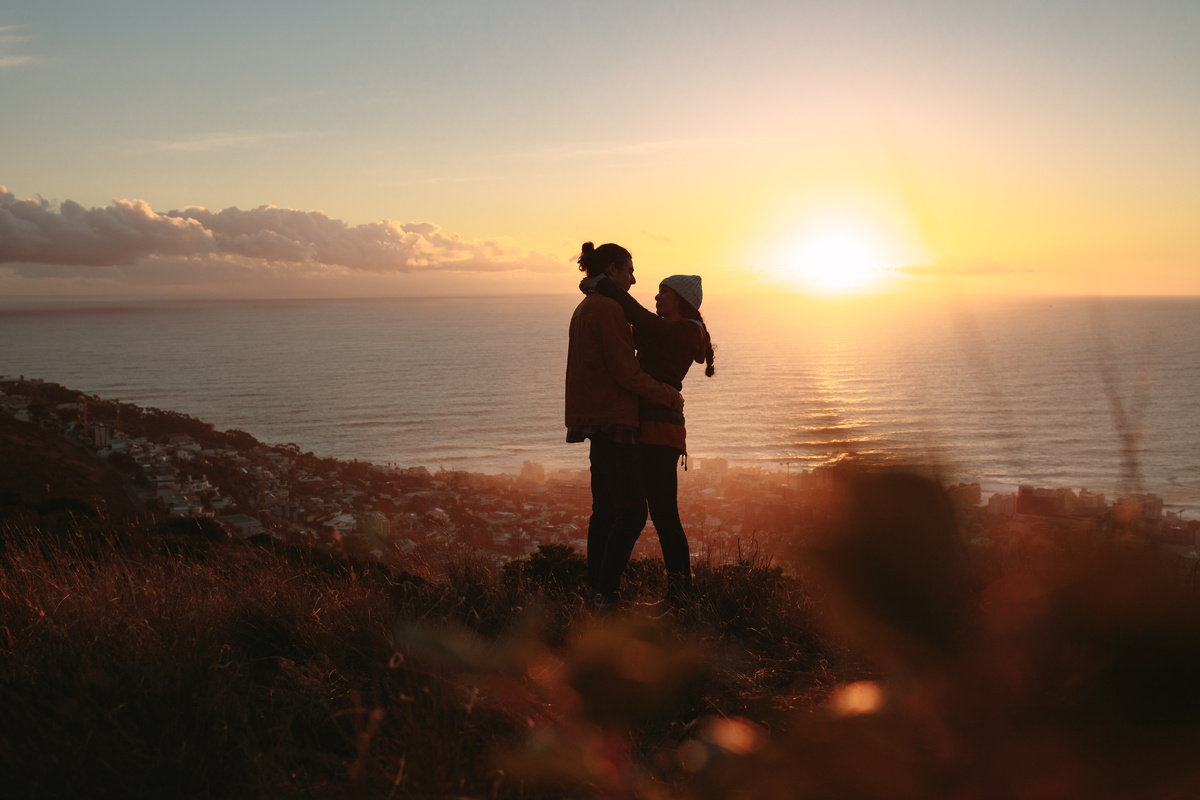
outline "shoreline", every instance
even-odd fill
[[[271,444],[245,432],[231,429],[222,433],[210,423],[170,410],[104,399],[39,379],[19,380],[0,376],[0,411],[22,421],[30,422],[32,402],[20,394],[9,394],[8,390],[57,394],[74,402],[58,403],[53,416],[62,437],[84,444],[80,428],[86,426],[87,443],[111,453],[120,440],[120,416],[160,416],[175,420],[181,426],[207,431],[210,436],[238,438],[256,448],[344,465],[359,465],[397,476],[423,475],[433,477],[461,475],[470,483],[482,485],[493,481],[587,486],[586,452],[580,448],[581,463],[568,467],[547,467],[528,458],[520,471],[487,472],[465,469],[431,468],[427,465],[402,466],[395,462],[376,462],[304,453],[296,443]],[[1044,496],[1061,495],[1061,507],[1081,513],[1115,508],[1125,496],[1139,503],[1147,498],[1161,509],[1160,516],[1166,521],[1181,524],[1200,519],[1200,510],[1191,505],[1167,502],[1153,491],[1093,493],[1079,486],[1037,486],[1035,482],[1019,484],[975,480],[956,473],[954,490],[966,487],[976,509],[991,508],[992,503],[1015,503],[1022,486]],[[823,485],[823,472],[842,461],[855,459],[850,455],[809,469],[793,469],[789,463],[738,463],[720,457],[692,458],[689,471],[680,472],[681,493],[700,484],[711,485],[715,474],[718,486],[727,473],[769,490],[791,492]],[[939,471],[925,464],[898,465],[921,470]],[[944,478],[938,480],[950,491],[952,485]],[[65,411],[67,420],[58,415]]]
[[[393,461],[375,461],[331,454],[308,454],[348,464],[357,463],[400,474],[422,470],[433,476],[442,472],[463,474],[481,479],[518,479],[530,467],[552,479],[571,481],[587,480],[587,449],[576,445],[579,457],[576,463],[564,466],[543,463],[532,458],[524,459],[522,468],[491,471],[465,468],[454,461],[470,462],[471,457],[463,456],[432,464],[403,464]],[[720,456],[702,456],[689,453],[689,467],[693,470],[702,470],[706,461],[718,464],[720,469],[755,474],[766,480],[777,479],[781,486],[798,485],[818,472],[843,460],[859,460],[851,453],[806,468],[790,466],[795,460],[762,459],[758,461],[733,460]],[[168,409],[93,395],[42,379],[0,375],[0,413],[19,414],[5,392],[5,387],[22,384],[52,388],[87,398],[90,408],[127,408],[142,412],[163,413],[188,419],[217,431],[213,424],[199,418]],[[948,473],[952,476],[941,481],[945,484],[978,484],[983,504],[994,495],[1015,495],[1021,486],[1030,486],[1038,490],[1084,492],[1094,487],[1063,485],[1038,485],[1038,481],[1020,482],[984,481],[958,470]],[[1118,497],[1128,494],[1155,496],[1161,500],[1164,513],[1184,521],[1200,520],[1200,505],[1166,501],[1153,486],[1145,486],[1135,491],[1105,491],[1100,493],[1115,502]],[[908,462],[873,462],[863,458],[862,463],[945,472],[934,465]],[[267,443],[254,434],[248,434],[264,447],[275,449],[298,446],[293,443]],[[680,472],[681,484],[687,480],[687,473]]]

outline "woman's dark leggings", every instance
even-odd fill
[[[638,444],[642,458],[647,501],[649,512],[659,539],[665,568],[667,572],[669,593],[689,589],[691,585],[690,552],[688,543],[679,515],[677,495],[678,485],[677,467],[682,451],[665,445]]]

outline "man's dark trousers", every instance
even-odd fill
[[[647,508],[641,457],[638,446],[614,441],[606,435],[598,433],[590,438],[590,457],[592,512],[589,522],[587,556],[589,585],[594,593],[615,594],[620,586],[621,577],[647,519]]]

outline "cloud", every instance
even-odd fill
[[[217,212],[194,206],[160,215],[142,201],[118,200],[106,207],[88,209],[68,199],[58,206],[41,198],[20,200],[0,185],[0,263],[100,267],[130,267],[152,262],[227,259],[267,266],[289,265],[315,269],[343,268],[348,270],[382,273],[426,271],[476,272],[531,271],[560,271],[564,265],[558,260],[491,240],[467,241],[428,222],[401,224],[386,220],[354,226],[318,211],[302,211],[265,205],[248,211],[233,207]]]
[[[461,184],[496,180],[496,176],[486,175],[479,175],[477,176],[461,176],[457,177],[447,176],[435,176],[412,180],[406,180],[391,184],[385,183],[377,183],[376,185],[380,187],[386,187],[390,185],[397,186],[428,185],[443,184],[447,183],[452,184]]]
[[[556,159],[584,159],[600,157],[653,155],[661,153],[676,153],[685,151],[753,147],[757,147],[781,140],[762,137],[725,137],[723,138],[706,138],[651,140],[613,144],[585,144],[556,146],[542,149],[533,154],[539,157],[548,157]]]
[[[995,261],[983,257],[969,256],[943,256],[924,262],[898,267],[895,271],[910,275],[922,277],[953,276],[969,276],[1011,273],[1013,270]]]
[[[267,141],[296,137],[303,134],[281,132],[277,133],[228,134],[215,134],[169,142],[157,142],[156,146],[161,150],[177,152],[205,152],[257,145]]]
[[[29,37],[15,33],[20,30],[20,26],[0,26],[0,48],[8,49],[12,45],[16,45],[28,41]],[[36,60],[33,56],[23,55],[6,55],[0,52],[0,70],[31,63]]]
[[[670,237],[664,234],[655,233],[643,228],[639,230],[640,235],[654,241],[670,245],[675,243]]]
[[[263,98],[262,102],[266,104],[291,104],[308,103],[335,94],[334,90],[329,88],[322,88],[309,90],[285,92]]]

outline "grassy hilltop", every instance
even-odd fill
[[[1192,564],[1158,557],[1135,537],[1075,538],[1062,549],[1007,543],[968,546],[943,488],[918,472],[846,468],[830,496],[830,513],[786,575],[764,556],[700,558],[692,603],[660,619],[643,606],[597,615],[584,597],[582,556],[554,544],[501,567],[445,540],[371,559],[357,549],[329,552],[260,536],[238,541],[208,519],[168,518],[120,503],[126,488],[92,458],[38,425],[0,417],[0,758],[0,783],[9,797],[294,797],[665,798],[1192,797],[1200,791],[1200,619]],[[664,580],[658,560],[632,563],[630,589],[644,600],[660,596]],[[247,435],[195,428],[194,437]]]

